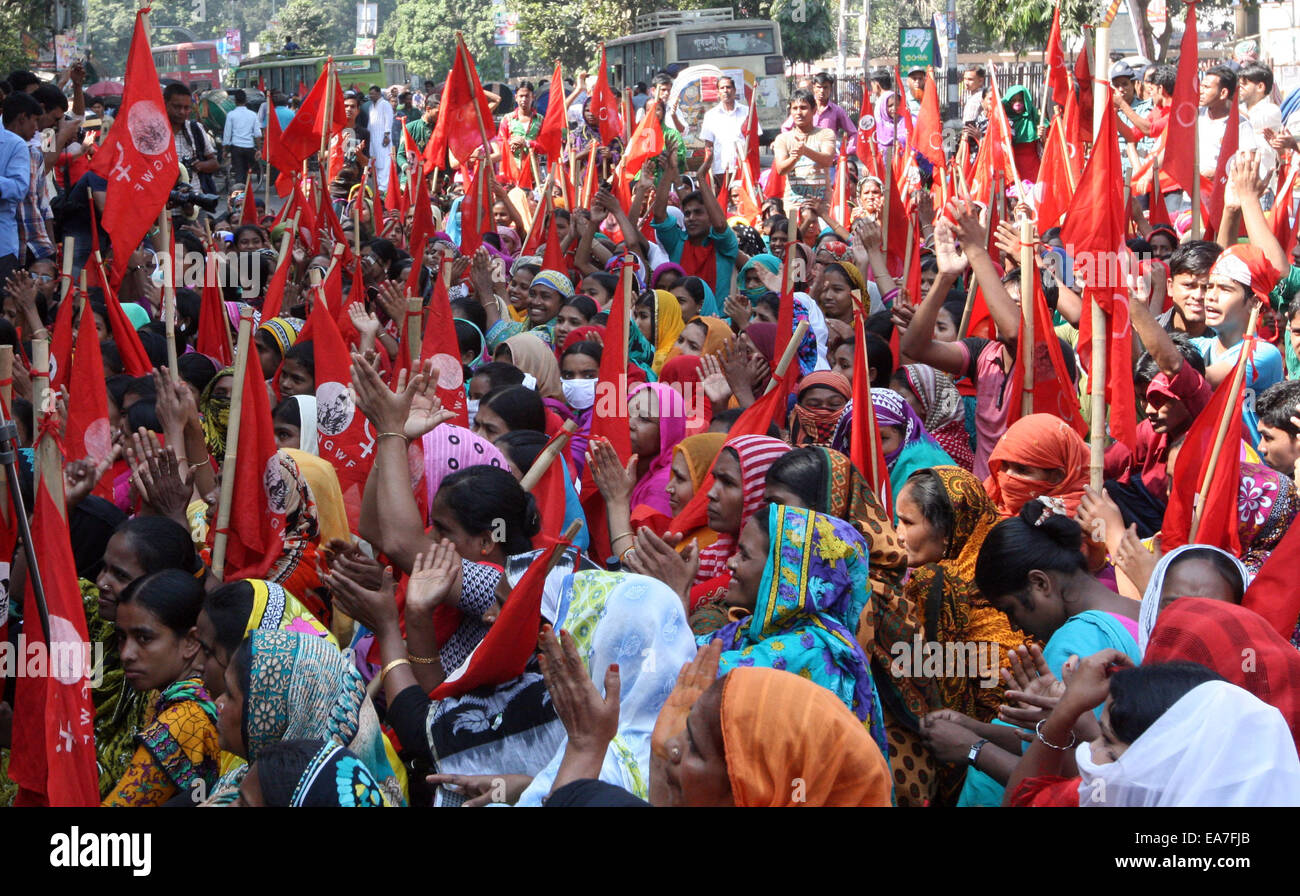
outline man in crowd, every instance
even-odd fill
[[[262,129],[259,123],[257,114],[247,108],[247,93],[241,89],[236,89],[233,93],[235,108],[227,114],[223,131],[223,147],[229,151],[231,159],[231,178],[234,183],[242,185],[246,183],[248,172],[257,166],[257,155],[262,136]]]

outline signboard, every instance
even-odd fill
[[[935,46],[936,42],[934,31],[930,26],[899,29],[899,66],[901,74],[905,75],[918,68],[926,68],[936,64]]]
[[[365,37],[367,38],[358,37],[355,44],[354,53],[358,55],[372,55],[376,51],[374,50],[376,39],[373,37]],[[362,68],[368,68],[368,65],[363,64]]]
[[[54,34],[55,68],[60,71],[67,68],[76,60],[82,56],[79,50],[78,37],[74,32]]]
[[[238,54],[242,52],[242,37],[240,29],[226,29],[225,34],[226,53],[231,54]]]
[[[494,27],[494,45],[499,46],[514,46],[519,44],[518,21],[518,14],[508,11],[501,5],[494,5],[493,19]]]
[[[356,6],[357,11],[356,20],[356,34],[360,38],[377,36],[377,15],[378,7],[377,3],[358,2]]]

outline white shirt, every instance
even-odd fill
[[[1200,110],[1198,124],[1198,167],[1202,176],[1212,178],[1215,172],[1219,154],[1228,121],[1235,113],[1216,119],[1209,117],[1205,108]],[[1253,150],[1257,148],[1257,140],[1249,119],[1237,113],[1238,122],[1239,145],[1238,151]],[[1261,176],[1267,178],[1272,171],[1264,171],[1261,165]]]
[[[367,127],[370,135],[371,148],[382,146],[386,136],[391,141],[391,135],[394,118],[393,107],[382,96],[379,100],[372,103],[368,115]]]
[[[749,111],[746,105],[739,103],[729,112],[719,103],[707,111],[702,119],[699,136],[702,141],[712,144],[713,154],[711,170],[713,174],[722,174],[733,168],[738,156],[738,146],[744,144],[744,127]]]
[[[254,148],[256,139],[262,136],[262,129],[259,123],[257,114],[245,106],[238,106],[226,115],[223,133],[223,145],[244,148]]]

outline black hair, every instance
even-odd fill
[[[874,388],[888,388],[894,368],[894,360],[892,351],[888,342],[875,333],[866,332],[866,342],[868,367],[876,369],[876,376],[870,385]]]
[[[134,378],[123,374],[106,377],[106,385],[109,398],[120,411],[127,390]]]
[[[569,356],[581,354],[593,358],[599,364],[602,358],[603,353],[601,344],[590,341],[581,341],[570,346],[564,350],[561,357],[561,361]]]
[[[262,748],[253,767],[256,771],[264,805],[269,807],[286,808],[291,807],[298,783],[316,756],[324,746],[323,740],[282,740],[271,743]]]
[[[152,366],[157,367],[167,366],[168,360],[167,344],[165,336],[155,331],[147,325],[137,331],[138,338]],[[157,322],[161,327],[163,322]]]
[[[29,70],[17,69],[11,72],[7,79],[8,88],[15,92],[21,93],[25,92],[27,87],[33,85],[38,85],[41,83],[39,77],[33,72]]]
[[[984,67],[979,65],[968,65],[963,69],[963,73],[968,72],[973,72],[982,79],[986,77],[986,75]]]
[[[189,352],[181,355],[178,359],[178,371],[182,379],[201,393],[208,384],[217,373],[217,366],[209,357],[196,352]]]
[[[3,121],[6,126],[13,124],[18,118],[24,115],[39,116],[43,114],[43,109],[40,103],[29,94],[20,90],[11,94],[5,98],[2,107]]]
[[[1219,674],[1198,663],[1176,660],[1120,670],[1110,677],[1109,686],[1111,701],[1109,715],[1111,729],[1120,742],[1131,745],[1184,696],[1197,687],[1208,682],[1224,680]]]
[[[476,359],[481,354],[484,346],[482,332],[466,320],[455,318],[453,322],[457,338],[458,350],[462,355],[471,351]]]
[[[151,376],[134,377],[128,383],[123,393],[123,398],[134,395],[145,401],[152,401],[156,399],[156,384]]]
[[[1256,411],[1259,421],[1273,428],[1281,430],[1292,436],[1300,435],[1300,431],[1291,422],[1291,418],[1296,412],[1296,407],[1300,402],[1300,381],[1292,380],[1284,380],[1271,386],[1258,395],[1256,399]]]
[[[232,95],[232,99],[237,106],[242,106],[246,104],[247,100],[247,93],[242,89],[236,89]]]
[[[579,293],[564,301],[562,307],[573,306],[581,315],[588,322],[600,311],[595,301],[588,296]]]
[[[135,554],[139,565],[146,575],[166,569],[176,569],[192,577],[203,569],[203,564],[195,550],[189,531],[174,520],[167,517],[151,515],[142,515],[127,520],[115,529],[115,535],[125,535],[128,546]]]
[[[166,86],[163,90],[163,95],[164,103],[169,102],[171,98],[182,94],[192,98],[192,91],[185,85],[178,83],[173,83]]]
[[[299,404],[294,395],[280,401],[273,410],[273,423],[283,423],[301,428],[301,412]]]
[[[199,580],[178,569],[163,569],[134,580],[118,597],[118,606],[137,602],[151,613],[176,634],[182,637],[188,634],[195,624],[199,613],[203,606],[204,588]]]
[[[315,381],[314,346],[312,339],[302,342],[297,342],[284,353],[283,362],[294,361],[306,369]]]
[[[548,435],[532,430],[516,430],[499,437],[494,443],[522,473],[527,474],[549,440]]]
[[[1266,93],[1271,93],[1274,83],[1273,73],[1270,68],[1260,63],[1256,62],[1243,65],[1237,73],[1237,77],[1242,80],[1246,80],[1263,85]]]
[[[1154,71],[1150,74],[1149,82],[1162,89],[1165,94],[1172,95],[1176,85],[1177,77],[1176,69],[1172,65],[1164,64],[1154,66]]]
[[[481,331],[486,332],[488,328],[485,309],[479,302],[465,299],[450,302],[450,306],[454,318],[459,318],[474,324]]]
[[[678,285],[685,289],[695,303],[702,306],[706,298],[705,284],[703,280],[696,276],[689,276],[680,282]]]
[[[1217,243],[1205,240],[1187,240],[1178,245],[1168,258],[1171,278],[1187,272],[1200,276],[1206,276],[1223,250]]]
[[[594,279],[611,297],[615,294],[619,282],[616,276],[603,271],[599,271],[588,274],[584,279]]]
[[[660,72],[653,76],[651,83],[654,86],[666,85],[671,86],[674,82],[674,78],[665,72]]]
[[[200,295],[192,289],[184,288],[177,288],[175,292],[177,324],[177,330],[179,338],[186,342],[192,342],[197,335],[201,305]]]
[[[999,522],[989,533],[980,549],[975,568],[975,583],[985,597],[991,600],[1004,595],[1013,595],[1022,603],[1026,603],[1021,594],[1027,587],[1031,570],[1053,571],[1065,574],[1088,573],[1088,564],[1083,552],[1083,530],[1074,519],[1055,513],[1045,513],[1046,505],[1037,498],[1025,503],[1018,515]]]
[[[492,531],[495,535],[498,526],[504,524],[503,550],[510,556],[532,550],[532,539],[540,532],[541,522],[536,500],[519,483],[509,471],[488,465],[477,465],[453,473],[442,480],[437,495],[455,515],[460,525],[468,532],[476,534]]]
[[[480,404],[480,412],[484,409],[489,409],[503,420],[510,430],[527,429],[546,432],[545,406],[537,392],[522,385],[512,385],[495,389],[483,397]]]
[[[121,374],[124,368],[118,347],[115,342],[106,339],[100,341],[101,358],[104,371],[106,377]]]
[[[143,427],[151,432],[162,433],[163,427],[157,413],[155,400],[140,400],[131,405],[125,412],[125,421],[128,431],[134,432]]]
[[[1177,331],[1168,334],[1186,363],[1203,376],[1205,371],[1205,365],[1204,358],[1192,343],[1190,338],[1183,332]],[[1149,351],[1144,351],[1135,364],[1134,373],[1134,382],[1146,388],[1160,372],[1159,367]]]
[[[683,211],[687,205],[693,203],[704,203],[702,191],[697,190],[693,190],[686,193],[680,198],[679,206]]]
[[[1217,77],[1219,89],[1226,89],[1231,99],[1237,88],[1237,73],[1232,69],[1225,65],[1217,65],[1202,73],[1201,78],[1212,76]]]
[[[58,87],[50,83],[41,83],[34,92],[30,95],[41,104],[45,113],[58,109],[66,113],[69,107],[68,99]]]
[[[522,370],[509,363],[493,361],[483,365],[474,371],[474,376],[486,376],[490,385],[488,395],[508,386],[522,385],[524,378],[524,374]]]
[[[792,108],[794,104],[802,102],[809,106],[811,109],[816,110],[817,106],[814,96],[810,90],[802,89],[797,89],[790,94],[789,104]]]
[[[945,545],[949,546],[955,527],[955,512],[948,494],[939,476],[930,468],[914,471],[907,479],[904,487],[910,489],[910,496],[920,509],[922,516],[926,521],[944,541]]]
[[[718,426],[724,433],[730,431],[743,412],[742,408],[732,408],[714,414],[710,422],[708,431],[718,431],[713,428]],[[769,423],[767,430],[763,435],[780,438],[780,432],[775,424]]]
[[[769,308],[772,314],[779,320],[780,306],[780,296],[776,293],[771,291],[767,291],[756,300],[755,306],[761,305]]]
[[[224,648],[228,653],[235,651],[244,637],[249,618],[255,602],[255,595],[252,583],[246,579],[226,583],[207,594],[202,603],[202,608],[212,622],[215,632],[214,643]]]
[[[767,484],[779,484],[787,488],[800,498],[808,509],[826,513],[825,501],[828,471],[824,453],[815,448],[804,446],[790,451],[777,458],[769,468],[766,478]]]

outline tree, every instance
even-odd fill
[[[452,64],[455,48],[455,32],[462,31],[467,46],[474,57],[480,76],[484,81],[499,80],[502,75],[501,51],[493,44],[493,18],[489,0],[398,0],[395,10],[384,25],[377,46],[386,49],[390,48],[395,57],[406,61],[409,69],[437,81],[444,79]]]
[[[834,53],[836,49],[836,24],[830,5],[824,0],[775,0],[770,5],[769,14],[780,26],[784,56],[791,62],[810,63]]]
[[[258,38],[272,49],[282,46],[285,36],[292,36],[303,49],[330,54],[350,54],[355,47],[355,5],[347,0],[290,0],[279,12],[279,28],[264,30]]]

